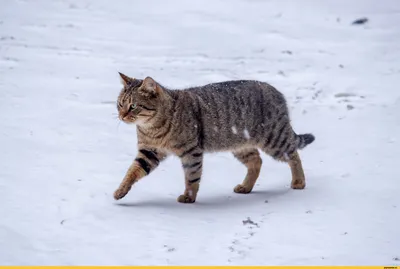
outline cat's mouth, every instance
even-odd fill
[[[122,116],[122,115],[118,118],[120,118],[120,120],[127,124],[131,124],[136,122],[135,121],[137,120],[137,117],[130,115]]]
[[[123,122],[127,124],[134,124],[137,120],[137,118],[131,118],[133,119],[124,120]]]

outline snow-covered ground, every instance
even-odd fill
[[[397,173],[400,167],[400,6],[397,0],[328,0],[282,1],[278,0],[138,1],[119,0],[45,1],[5,0],[0,3],[0,265],[334,265],[400,265],[400,177]],[[259,79],[275,85],[287,97],[295,130],[300,133],[313,132],[317,140],[301,152],[308,186],[303,191],[290,190],[290,168],[263,155],[264,163],[258,183],[251,195],[233,194],[233,187],[243,179],[246,169],[228,153],[206,155],[203,179],[197,202],[193,204],[178,204],[175,199],[184,189],[183,173],[178,158],[170,158],[148,177],[137,184],[123,200],[115,202],[112,195],[137,152],[135,128],[119,122],[114,102],[121,88],[117,71],[139,78],[149,75],[166,86],[177,88],[233,79]],[[366,16],[370,21],[363,25],[352,25],[353,20]]]

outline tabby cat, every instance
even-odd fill
[[[248,168],[247,174],[243,182],[234,188],[234,192],[246,194],[251,192],[259,175],[262,163],[258,149],[278,160],[289,163],[292,175],[291,188],[296,189],[303,189],[305,185],[305,179],[301,161],[297,151],[314,141],[315,137],[311,134],[296,135],[291,126],[288,111],[284,96],[272,86],[264,82],[248,80],[230,81],[209,84],[204,86],[180,90],[169,90],[148,76],[143,80],[135,79],[119,73],[124,86],[119,95],[117,105],[120,120],[126,123],[132,123],[136,124],[138,140],[138,153],[120,185],[113,195],[116,200],[123,198],[130,190],[133,184],[150,173],[170,154],[180,157],[185,176],[185,192],[176,199],[182,203],[191,203],[195,202],[199,189],[202,171],[203,157],[204,153],[210,152],[231,151],[236,158]]]

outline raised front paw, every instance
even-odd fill
[[[120,186],[114,193],[114,199],[117,200],[121,199],[122,198],[130,191],[131,187],[132,186],[128,186],[124,185],[125,186]]]
[[[185,194],[181,195],[177,198],[177,201],[180,203],[194,203],[195,201],[196,200],[188,195],[183,195]]]

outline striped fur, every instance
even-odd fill
[[[291,127],[288,110],[284,96],[272,86],[266,83],[257,81],[229,81],[181,90],[171,90],[162,86],[149,77],[142,80],[136,79],[120,74],[124,87],[118,98],[117,106],[120,119],[127,123],[134,123],[137,127],[138,143],[139,151],[135,160],[114,196],[117,199],[121,199],[140,178],[152,172],[168,154],[177,155],[181,160],[185,175],[185,193],[178,198],[179,202],[190,203],[195,202],[201,179],[203,154],[209,152],[231,151],[237,159],[247,167],[248,173],[242,184],[237,185],[233,191],[240,193],[248,193],[252,190],[260,172],[262,162],[257,148],[276,159],[289,163],[292,173],[292,188],[304,188],[305,181],[298,150],[313,142],[315,138],[312,134],[297,135]],[[137,173],[131,171],[142,171]]]

